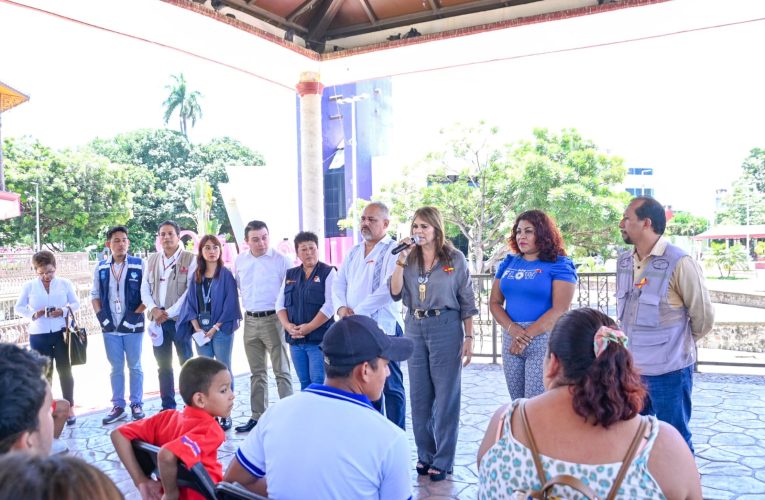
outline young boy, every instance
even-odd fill
[[[160,498],[164,489],[164,498],[171,499],[179,498],[184,499],[203,498],[198,493],[184,488],[179,492],[176,481],[178,459],[190,468],[200,460],[214,482],[221,482],[223,475],[222,466],[217,460],[217,451],[226,436],[214,417],[229,417],[234,404],[234,394],[231,390],[231,377],[225,365],[211,358],[200,357],[188,360],[182,367],[179,378],[180,393],[186,405],[183,411],[167,410],[146,419],[129,423],[114,430],[111,435],[117,453],[144,499]],[[161,483],[146,476],[139,466],[130,442],[135,438],[161,447],[158,460]]]

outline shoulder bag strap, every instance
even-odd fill
[[[543,485],[547,482],[546,477],[536,444],[528,422],[525,407],[526,400],[521,400],[519,404],[520,414],[523,427],[526,434],[537,473],[541,484]]]
[[[633,438],[632,442],[626,453],[621,466],[609,492],[605,500],[613,500],[616,496],[623,480],[632,462],[645,435],[646,430],[650,420],[645,416],[641,416],[641,421],[637,431]]]

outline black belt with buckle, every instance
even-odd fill
[[[274,310],[271,310],[267,311],[246,311],[246,315],[259,318],[266,317],[274,314],[277,312]]]
[[[440,315],[443,309],[432,309],[424,310],[420,309],[416,309],[411,313],[415,319],[421,319],[429,317],[436,317]]]

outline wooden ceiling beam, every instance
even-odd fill
[[[298,17],[310,9],[314,7],[318,0],[305,0],[299,7],[289,14],[287,15],[286,20],[292,22]]]
[[[282,29],[286,30],[291,28],[302,37],[309,32],[307,28],[290,20],[277,15],[265,9],[252,4],[246,0],[226,0],[224,3],[226,6],[270,23]]]
[[[325,0],[321,7],[312,20],[308,30],[307,39],[313,42],[323,42],[326,32],[343,4],[344,0]]]
[[[376,25],[379,20],[376,15],[368,1],[369,0],[359,0],[360,5],[365,12],[372,25]]]
[[[477,0],[469,3],[439,8],[434,12],[430,11],[416,13],[380,20],[371,30],[369,24],[359,24],[326,31],[325,36],[326,40],[346,37],[365,33],[421,23],[448,17],[463,15],[488,10],[537,2],[543,0]]]

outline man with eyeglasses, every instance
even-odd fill
[[[387,282],[395,267],[396,259],[391,253],[395,242],[387,233],[389,225],[389,210],[383,202],[372,202],[365,207],[360,220],[360,231],[364,241],[353,247],[346,256],[333,285],[333,302],[336,313],[340,318],[357,314],[371,317],[387,335],[399,337],[404,333],[401,326],[401,307],[399,302],[394,302],[389,292]],[[405,429],[406,399],[401,368],[397,361],[389,361],[390,376],[386,379],[382,399],[373,402],[373,406],[401,429]]]
[[[161,329],[161,335],[152,335],[153,351],[158,367],[158,372],[162,410],[172,409],[176,408],[172,351],[174,346],[180,365],[184,364],[193,354],[190,338],[177,338],[176,333],[176,323],[186,296],[189,279],[193,276],[196,269],[196,259],[194,253],[185,250],[180,239],[180,229],[176,221],[166,220],[159,224],[158,237],[162,250],[149,256],[147,264],[147,271],[141,287],[141,296],[151,319]]]
[[[239,255],[235,262],[235,274],[245,312],[243,337],[245,350],[251,372],[251,416],[246,423],[235,428],[236,432],[248,432],[253,429],[268,406],[267,355],[270,357],[280,399],[293,394],[290,362],[283,329],[276,313],[275,308],[278,294],[287,272],[293,265],[289,258],[270,247],[268,227],[264,221],[254,220],[248,223],[244,231],[248,251]]]
[[[111,366],[110,380],[112,391],[112,410],[102,420],[104,426],[126,418],[125,383],[124,367],[126,361],[129,371],[129,395],[131,414],[134,421],[145,417],[142,409],[143,387],[143,373],[141,365],[143,334],[145,330],[144,305],[141,298],[141,287],[144,271],[142,259],[128,255],[129,244],[128,229],[123,226],[115,226],[107,232],[107,245],[111,251],[111,256],[96,266],[91,294],[92,305],[102,331],[107,358]]]

